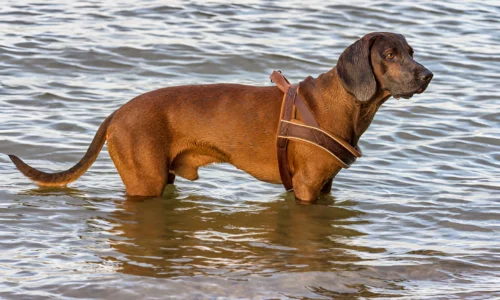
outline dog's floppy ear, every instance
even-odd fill
[[[365,36],[347,48],[341,55],[337,63],[337,71],[343,86],[346,90],[352,94],[360,101],[368,101],[373,97],[377,89],[377,85],[371,64],[370,54],[371,48],[375,40],[380,35],[373,33]]]

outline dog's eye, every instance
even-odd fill
[[[391,60],[395,58],[395,54],[393,52],[389,52],[386,54],[386,58]]]

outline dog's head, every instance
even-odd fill
[[[345,89],[356,97],[360,101],[367,101],[373,98],[378,90],[386,91],[391,95],[398,99],[401,97],[406,98],[410,98],[416,93],[422,93],[427,87],[434,74],[413,59],[413,49],[408,44],[403,36],[399,34],[379,32],[368,34],[347,48],[341,55],[337,64],[337,71],[341,81]]]

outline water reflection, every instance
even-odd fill
[[[138,201],[115,201],[117,210],[111,213],[108,221],[113,224],[111,246],[124,255],[114,258],[120,262],[119,271],[128,274],[158,277],[192,276],[199,275],[219,275],[231,278],[237,278],[252,274],[268,275],[283,272],[329,271],[333,269],[349,269],[353,263],[361,261],[356,251],[377,252],[386,250],[354,246],[349,242],[352,238],[364,234],[350,225],[361,222],[360,217],[362,213],[348,206],[335,205],[332,199],[322,200],[318,205],[301,205],[290,199],[261,203],[249,202],[241,203],[191,196],[181,200],[174,198],[160,198]]]
[[[85,193],[77,189],[69,187],[36,187],[38,188],[29,189],[18,193],[19,195],[34,196],[58,196],[65,195],[71,197],[82,199],[85,199]]]
[[[126,275],[141,276],[155,280],[161,278],[169,286],[181,286],[188,299],[208,286],[217,286],[221,292],[210,292],[211,295],[246,297],[249,292],[261,296],[273,291],[278,294],[306,297],[322,296],[336,298],[348,295],[366,298],[412,294],[411,282],[420,281],[427,282],[453,280],[460,285],[461,277],[455,276],[472,266],[444,257],[448,254],[422,250],[410,252],[390,253],[378,243],[368,243],[374,233],[369,228],[377,227],[382,219],[379,211],[357,210],[362,204],[352,200],[337,201],[331,196],[323,197],[317,204],[305,205],[294,201],[293,197],[253,201],[226,200],[202,195],[190,194],[170,186],[163,197],[144,200],[95,198],[80,190],[69,188],[31,189],[18,194],[37,200],[24,202],[15,213],[28,216],[27,207],[40,207],[36,216],[30,210],[28,218],[36,220],[51,218],[51,226],[44,225],[46,231],[60,228],[62,224],[73,232],[78,232],[68,244],[57,244],[58,253],[73,253],[78,245],[79,263],[86,272],[98,270]],[[235,293],[228,290],[228,285],[237,289]],[[56,261],[58,267],[69,265]],[[55,211],[60,217],[52,220]]]
[[[399,278],[363,264],[370,253],[386,252],[381,248],[356,246],[355,239],[367,235],[356,228],[367,222],[363,213],[354,208],[358,204],[354,201],[337,202],[330,195],[311,205],[300,204],[292,198],[283,196],[275,200],[245,201],[217,199],[199,195],[189,195],[170,186],[164,197],[144,200],[98,198],[90,197],[86,192],[71,188],[48,188],[25,190],[18,195],[38,200],[29,203],[40,207],[43,218],[50,218],[55,212],[66,217],[65,222],[72,232],[78,232],[71,243],[58,245],[57,251],[61,253],[78,252],[80,265],[86,273],[96,271],[138,276],[159,280],[169,287],[178,286],[189,299],[203,290],[215,297],[231,295],[237,298],[247,298],[253,293],[258,299],[263,295],[275,296],[282,295],[313,297],[319,295],[330,297],[347,294],[365,297],[377,297],[382,296],[372,290],[373,286],[399,290],[401,287],[386,280]],[[67,262],[57,262],[58,267],[67,267]],[[218,291],[207,290],[208,286],[217,287]],[[66,213],[61,212],[61,207],[66,207]],[[53,220],[56,226],[60,220]]]

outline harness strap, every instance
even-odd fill
[[[274,70],[270,77],[271,81],[271,82],[275,83],[280,90],[284,93],[286,94],[291,85],[287,79],[280,73],[282,72],[278,70]]]
[[[290,85],[289,81],[282,75],[280,71],[274,71],[271,75],[271,81],[275,83],[284,94],[277,137],[277,152],[280,175],[283,185],[287,191],[293,189],[292,177],[289,168],[287,150],[289,140],[293,140],[310,143],[328,152],[343,168],[347,168],[361,156],[358,146],[353,147],[341,138],[320,128],[312,113],[308,108],[304,100],[298,93],[298,84]],[[304,121],[305,125],[294,121],[295,107]]]
[[[291,120],[294,113],[294,104],[297,93],[297,85],[291,86],[288,80],[282,75],[280,71],[274,71],[270,76],[272,83],[273,81],[284,94],[280,115],[280,120]],[[285,138],[277,138],[277,154],[279,169],[281,180],[286,190],[292,190],[293,188],[292,180],[289,168],[287,150],[289,140]],[[281,132],[281,121],[278,130],[278,136],[287,132]]]

